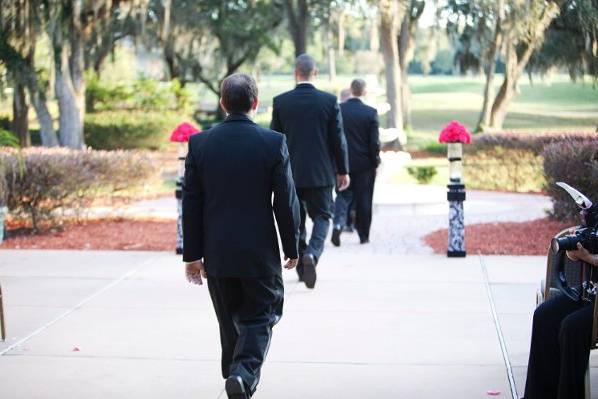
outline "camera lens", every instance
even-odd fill
[[[558,238],[554,238],[551,243],[551,247],[554,252],[562,251],[575,250],[577,249],[577,244],[581,238],[579,234],[568,236]]]
[[[559,250],[560,245],[559,244],[559,240],[557,238],[553,238],[551,242],[551,248],[554,253],[558,252]]]

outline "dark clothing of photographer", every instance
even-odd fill
[[[582,300],[576,302],[563,295],[559,295],[541,304],[535,311],[533,319],[532,337],[524,399],[585,399],[585,373],[588,367],[593,321],[594,302]]]

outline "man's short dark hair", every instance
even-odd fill
[[[300,54],[296,59],[295,68],[299,76],[306,78],[310,77],[315,71],[317,67],[316,63],[313,57],[307,54]]]
[[[363,95],[365,91],[366,86],[366,82],[362,79],[354,79],[351,83],[351,91],[354,96],[359,97]]]
[[[242,73],[236,73],[227,77],[222,81],[220,89],[220,94],[223,105],[228,113],[246,113],[250,111],[254,102],[258,99],[258,90],[256,82],[252,76]]]

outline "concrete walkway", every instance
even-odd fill
[[[446,186],[395,184],[383,177],[377,182],[374,200],[374,213],[371,238],[370,252],[378,254],[431,254],[432,250],[423,243],[421,238],[431,232],[448,226],[448,205],[446,199]],[[465,204],[465,220],[466,224],[512,221],[517,222],[532,220],[546,217],[546,210],[550,208],[550,201],[547,196],[494,192],[476,191],[472,190],[467,192],[467,200]],[[127,207],[114,210],[98,210],[103,214],[110,213],[122,216],[163,218],[168,219],[177,219],[175,199],[169,197],[137,202]],[[345,251],[357,251],[358,235],[343,235],[343,239],[351,245]]]
[[[285,272],[285,315],[276,330],[256,399],[283,398],[485,398],[488,391],[500,391],[500,397],[511,398],[512,388],[522,393],[536,285],[545,271],[542,257],[475,257],[450,260],[442,256],[419,254],[392,255],[372,252],[363,248],[350,250],[350,245],[343,248],[328,248],[320,266],[317,287],[312,292],[296,282],[295,272]],[[180,259],[169,253],[141,252],[15,251],[0,250],[0,281],[4,290],[9,340],[0,344],[0,397],[14,399],[111,398],[142,399],[182,398],[213,399],[224,397],[219,369],[219,346],[217,325],[206,287],[192,286],[185,281]],[[598,386],[598,369],[592,382]],[[514,387],[509,381],[510,371],[514,377]]]

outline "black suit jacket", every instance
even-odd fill
[[[376,109],[365,104],[359,98],[351,98],[340,105],[342,113],[344,129],[348,145],[350,172],[362,172],[377,167],[380,163],[380,158],[379,123]]]
[[[274,219],[276,217],[284,254],[290,258],[298,258],[298,247],[299,207],[291,171],[288,150],[285,137],[277,132],[262,128],[242,114],[231,114],[223,123],[192,137],[189,142],[189,150],[185,164],[185,176],[183,188],[183,260],[189,262],[203,258],[208,276],[221,277],[263,277],[281,273],[281,261]]]
[[[295,89],[273,98],[273,109],[271,125],[271,129],[283,133],[287,137],[291,160],[292,168],[296,186],[301,188],[334,186],[336,182],[336,174],[347,174],[349,170],[346,139],[343,130],[342,119],[336,97],[330,94],[316,89],[313,85],[305,83],[297,85]]]

